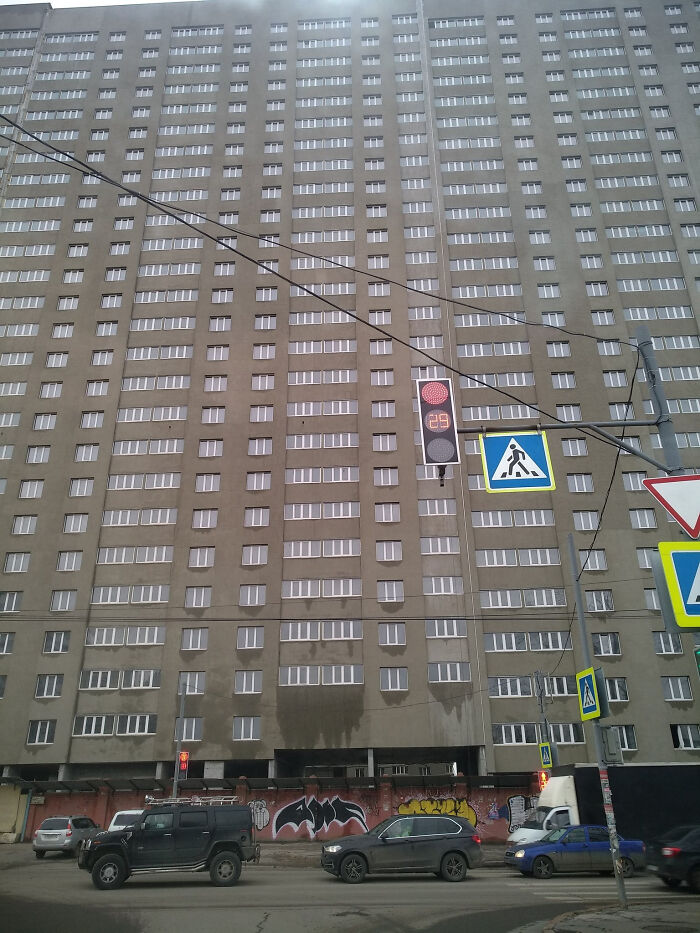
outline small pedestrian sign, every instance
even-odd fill
[[[537,431],[507,432],[479,435],[485,482],[485,487],[488,492],[511,492],[545,490],[555,490],[554,477],[545,433]]]
[[[539,744],[539,750],[541,762],[541,768],[552,768],[552,752],[550,742],[544,742]]]
[[[598,694],[594,669],[591,667],[576,674],[578,696],[581,720],[584,721],[592,719],[601,717],[601,708]]]
[[[676,623],[679,627],[692,628],[700,628],[700,542],[659,542],[658,547]]]

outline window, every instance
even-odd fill
[[[614,610],[613,596],[611,590],[588,590],[585,592],[586,610],[590,612],[610,612]]]
[[[656,517],[654,509],[642,509],[633,509],[629,510],[630,520],[632,527],[636,529],[655,529],[657,526]]]
[[[404,667],[380,667],[380,691],[399,691],[408,689],[408,669]]]
[[[666,701],[692,701],[692,691],[689,677],[685,676],[666,676],[661,678],[663,696]]]
[[[672,738],[674,748],[681,749],[700,749],[700,724],[673,724],[670,726]]]
[[[604,656],[621,655],[621,650],[619,636],[616,632],[609,633],[593,633],[592,637],[593,649],[594,656]]]
[[[448,683],[463,682],[471,682],[470,666],[468,662],[434,662],[428,664],[428,683],[437,683],[450,682]]]
[[[55,737],[55,732],[57,720],[31,720],[29,721],[26,745],[42,745],[53,744]]]

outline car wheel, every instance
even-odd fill
[[[661,881],[667,886],[671,888],[675,888],[681,885],[681,879],[660,875]]]
[[[620,873],[624,878],[628,878],[633,876],[635,870],[633,862],[628,858],[624,856],[620,858]]]
[[[217,853],[211,861],[209,870],[212,883],[217,886],[230,886],[235,884],[239,880],[241,873],[241,861],[239,857],[235,852],[225,851]]]
[[[344,882],[351,884],[355,884],[363,882],[367,873],[367,864],[362,856],[354,853],[344,857],[340,865],[340,876]]]
[[[539,879],[549,879],[553,873],[553,865],[550,859],[545,856],[538,856],[533,863],[533,876]]]
[[[45,850],[35,850],[35,857],[38,859],[44,858],[46,853]]]
[[[688,884],[690,889],[693,893],[700,894],[700,865],[692,867],[688,875]]]
[[[116,854],[105,854],[96,860],[91,872],[92,879],[95,887],[101,890],[111,890],[119,888],[124,882],[127,876],[126,866],[122,858]]]
[[[457,852],[451,852],[444,856],[441,863],[441,875],[444,880],[454,882],[461,882],[466,878],[467,870],[467,862],[464,856]]]

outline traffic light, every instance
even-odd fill
[[[544,789],[549,780],[550,775],[548,770],[540,770],[536,772],[537,781],[537,785],[540,792]]]
[[[700,677],[700,645],[696,645],[694,649],[694,653],[698,674]]]
[[[179,779],[187,779],[190,754],[189,751],[180,751],[178,754],[177,766]]]
[[[459,464],[460,458],[451,381],[447,379],[418,379],[417,386],[424,464],[429,465]]]

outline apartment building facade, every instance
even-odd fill
[[[191,774],[211,777],[532,772],[547,730],[564,763],[594,759],[591,737],[580,721],[574,674],[583,667],[566,540],[573,533],[593,655],[605,673],[613,723],[628,761],[686,761],[700,757],[694,634],[665,632],[650,567],[657,542],[685,537],[640,483],[658,470],[573,424],[654,420],[651,394],[636,352],[636,327],[649,327],[685,468],[700,468],[698,125],[700,90],[697,1],[617,0],[577,8],[560,0],[242,4],[203,2],[53,11],[48,4],[4,8],[0,30],[0,431],[0,764],[6,777],[112,777],[171,773],[177,734],[191,754]],[[556,490],[491,494],[485,488],[478,434],[547,424]],[[414,379],[450,377],[460,426],[461,463],[445,471],[422,465]],[[662,460],[658,428],[625,425],[624,437],[647,455]]]

